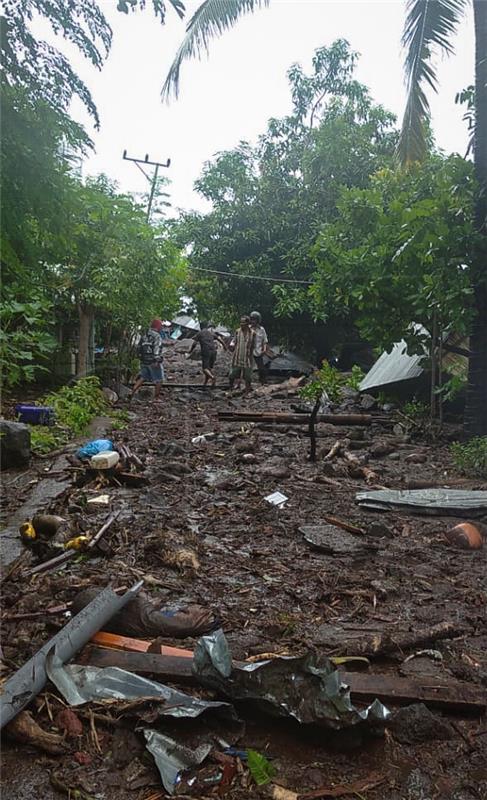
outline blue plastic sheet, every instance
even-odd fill
[[[87,443],[77,451],[76,456],[80,459],[88,459],[102,452],[112,451],[114,448],[113,441],[106,439],[96,439],[98,440],[93,440]]]

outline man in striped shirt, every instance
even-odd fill
[[[236,332],[234,337],[232,363],[229,377],[230,389],[232,389],[237,378],[243,377],[245,382],[246,392],[251,391],[252,373],[252,365],[253,353],[255,345],[255,333],[250,327],[250,320],[248,316],[242,316],[240,322],[240,327]]]

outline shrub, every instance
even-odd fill
[[[465,443],[454,442],[451,446],[451,452],[455,466],[464,473],[469,476],[487,478],[487,437],[476,437]]]
[[[310,382],[300,390],[299,394],[304,399],[314,402],[320,398],[325,390],[331,402],[336,403],[340,401],[342,394],[342,388],[347,387],[357,390],[364,376],[364,374],[359,366],[355,365],[352,367],[351,376],[347,376],[331,365],[324,359],[321,368],[313,374]]]

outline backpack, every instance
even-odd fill
[[[142,338],[138,346],[138,354],[141,361],[143,365],[149,365],[153,363],[155,359],[154,346],[154,342],[153,338],[147,332]]]

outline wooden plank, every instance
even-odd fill
[[[405,704],[420,702],[442,708],[463,711],[481,712],[487,707],[487,692],[483,689],[459,682],[430,678],[412,679],[380,674],[349,673],[340,671],[344,682],[350,686],[352,701],[364,702],[377,698],[387,704]]]
[[[146,653],[151,645],[153,641],[127,637],[102,631],[99,631],[92,637],[91,642],[102,647],[111,648],[132,652]],[[178,656],[192,659],[193,654],[191,650],[187,650],[163,645],[160,645],[160,655],[169,656]]]
[[[347,672],[340,669],[341,678],[350,688],[352,701],[361,703],[370,701],[376,698],[390,705],[420,702],[441,708],[467,712],[483,712],[487,705],[487,694],[484,689],[473,687],[467,684],[432,678],[411,679],[381,674],[367,674],[356,672]],[[117,650],[92,647],[85,657],[85,662],[95,666],[116,666],[133,672],[150,673],[167,680],[198,683],[197,677],[192,674],[192,652],[166,647],[171,654],[161,655],[144,652],[125,652]],[[242,662],[235,662],[235,666],[242,665]],[[184,656],[178,655],[184,651]]]
[[[310,415],[306,414],[279,412],[253,412],[235,411],[227,412],[223,411],[218,414],[219,419],[223,421],[237,421],[272,422],[278,424],[296,424],[309,425],[310,419]],[[374,418],[369,414],[321,414],[316,417],[316,422],[322,422],[337,425],[370,425]]]
[[[98,667],[117,667],[132,672],[144,674],[154,674],[167,681],[180,681],[198,684],[197,680],[192,674],[192,652],[189,653],[189,658],[176,655],[161,655],[144,652],[130,652],[108,648],[98,647],[89,645],[82,653],[82,662]]]

